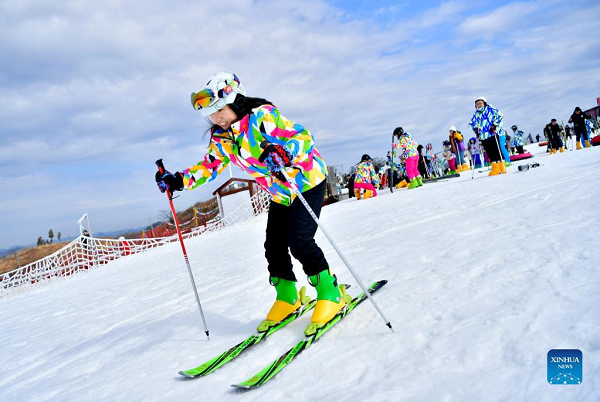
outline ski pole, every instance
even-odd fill
[[[172,195],[169,189],[167,189],[166,192],[170,203],[170,207],[181,246],[194,293],[196,300],[201,316],[207,338],[210,340],[209,332],[199,297],[198,293],[186,250],[183,240],[181,230],[178,221],[177,216],[172,199]],[[155,162],[158,167],[160,174],[164,174],[165,169],[161,158]]]
[[[391,192],[392,193],[393,193],[394,181],[394,151],[395,137],[393,133],[392,135],[392,146],[390,160],[390,179],[389,188]]]
[[[499,152],[499,155],[501,159],[501,163],[505,162],[505,159],[500,147],[499,140],[499,134],[494,133],[496,138],[497,147]]]
[[[320,222],[318,218],[310,206],[302,195],[298,188],[286,172],[282,166],[281,171],[286,180],[290,185],[292,189],[305,207],[308,212],[327,238],[357,282],[365,294],[371,302],[384,321],[387,326],[395,333],[390,322],[385,316],[360,279],[350,264],[340,250],[325,228]]]
[[[475,167],[475,161],[472,150],[471,148],[469,151],[469,153],[472,165],[473,172],[472,173],[472,179],[474,179]]]

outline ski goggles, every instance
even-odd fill
[[[198,110],[212,106],[219,99],[216,95],[213,90],[207,88],[195,93],[191,93],[191,103],[195,110]]]
[[[223,87],[215,92],[213,89],[207,88],[201,90],[201,91],[191,94],[191,103],[195,110],[199,110],[213,106],[218,100],[226,97],[239,87],[240,81],[234,74],[232,79],[228,84],[225,80],[217,82],[216,88]]]

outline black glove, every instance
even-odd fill
[[[293,156],[287,147],[280,145],[270,143],[264,147],[262,153],[259,158],[259,162],[266,164],[267,169],[272,172],[276,173],[280,171],[282,167],[292,167],[292,162]]]
[[[175,191],[183,191],[183,176],[179,171],[174,174],[164,170],[164,173],[156,172],[155,179],[160,191],[164,193],[167,189],[171,194]]]
[[[494,134],[496,133],[496,127],[495,125],[491,125],[490,128],[490,132]]]

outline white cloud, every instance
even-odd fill
[[[514,29],[526,27],[530,21],[531,14],[539,10],[544,6],[548,6],[552,3],[549,1],[537,2],[515,2],[493,10],[483,15],[471,16],[461,23],[458,27],[458,31],[471,39],[483,38],[490,39],[499,34],[509,32]]]

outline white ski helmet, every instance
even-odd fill
[[[457,130],[455,126],[456,125],[452,125],[449,129],[449,131],[451,131],[456,132]]]
[[[196,110],[200,110],[203,116],[208,116],[213,113],[220,110],[226,105],[234,102],[237,94],[245,96],[246,93],[238,77],[234,74],[224,72],[220,72],[210,77],[204,88],[197,92],[191,94],[191,104]]]
[[[477,98],[476,98],[475,102],[479,101],[480,100],[481,100],[487,104],[488,103],[485,97],[481,96]]]

